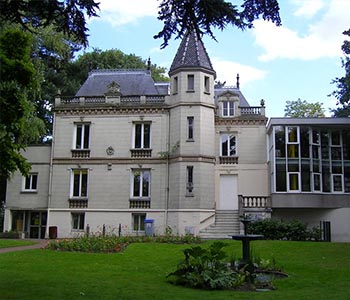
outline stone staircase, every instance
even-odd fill
[[[231,239],[230,235],[239,234],[240,230],[240,224],[238,210],[217,210],[215,213],[215,222],[204,229],[200,230],[199,236],[203,239]]]

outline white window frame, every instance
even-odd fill
[[[151,149],[151,139],[152,141],[151,134],[152,130],[151,129],[151,122],[135,122],[133,125],[133,149]],[[142,139],[138,142],[140,142],[140,147],[136,147],[136,129],[138,125],[141,125],[141,134],[140,139]],[[145,147],[145,125],[149,126],[149,136],[148,147]]]
[[[230,157],[234,157],[238,155],[237,150],[237,135],[232,133],[221,133],[220,138],[220,156]],[[227,143],[228,141],[227,147],[227,151],[228,155],[224,155],[222,149],[223,151],[223,141],[225,135],[227,138]],[[230,154],[231,142],[230,144],[231,137],[234,137],[235,149],[235,154],[231,155]]]
[[[22,191],[25,192],[37,192],[38,188],[38,173],[29,173],[28,176],[23,176],[22,179]],[[29,188],[26,188],[27,184],[28,182],[29,184]],[[33,186],[34,184],[35,182],[35,187]],[[33,179],[36,178],[35,180]]]
[[[88,169],[72,169],[71,172],[70,191],[70,198],[80,199],[80,198],[84,199],[88,198],[88,194],[89,178],[89,174]],[[75,188],[74,184],[75,184],[74,180],[75,174],[76,174],[79,173],[79,178],[78,195],[74,195],[74,188]],[[83,176],[82,176],[85,172],[86,174],[86,195],[84,195],[82,194],[83,188]]]
[[[322,177],[321,173],[316,173],[312,172],[311,175],[312,173],[312,191],[315,192],[321,192],[322,190]],[[319,189],[316,189],[315,186],[315,176],[319,176],[319,179],[320,185]]]
[[[90,149],[90,145],[91,127],[91,123],[75,123],[74,137],[73,139],[74,143],[73,145],[73,149],[78,150],[86,150]],[[80,145],[78,145],[78,129],[81,125],[81,132],[80,141]],[[85,133],[88,127],[88,131],[89,130],[87,138],[88,139],[86,143],[85,137],[86,139]],[[87,142],[87,147],[85,147],[85,145]]]
[[[300,192],[301,190],[301,176],[300,172],[287,172],[287,191],[290,192]],[[291,189],[290,180],[290,175],[297,175],[298,185],[298,189]]]
[[[131,186],[130,193],[130,198],[135,199],[143,198],[146,199],[150,199],[151,197],[151,170],[149,169],[133,169],[131,173],[131,181],[130,188]],[[134,185],[135,183],[135,175],[139,175],[140,176],[139,187],[139,195],[135,195]],[[149,195],[144,195],[143,192],[143,182],[144,184],[145,177],[146,173],[149,179],[148,182],[148,189],[147,194]]]
[[[235,101],[229,100],[227,101],[223,101],[221,102],[222,114],[223,117],[233,117],[235,114]]]
[[[72,229],[72,231],[84,231],[85,227],[85,213],[81,213],[77,212],[75,213],[71,213],[71,219],[72,225],[71,223]],[[75,218],[77,218],[77,222],[75,222]],[[82,219],[83,217],[83,221]],[[78,226],[75,226],[76,225]]]
[[[343,174],[331,174],[331,189],[333,193],[343,193],[344,191],[344,178]],[[334,178],[336,177],[340,177],[341,179],[341,190],[337,190],[337,192],[334,188]]]

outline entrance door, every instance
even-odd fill
[[[30,212],[30,220],[29,237],[32,238],[41,239],[45,238],[46,225],[47,221],[47,212],[43,212],[33,211],[35,212]]]
[[[238,210],[238,206],[237,185],[237,175],[220,175],[220,200],[219,209],[222,210]]]

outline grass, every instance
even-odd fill
[[[29,241],[18,240],[6,239],[0,239],[0,248],[16,247],[21,246],[26,246],[35,244],[35,242]]]
[[[0,291],[1,299],[13,300],[18,299],[24,300],[35,299],[57,299],[62,300],[78,299],[159,300],[188,300],[195,299],[218,300],[266,300],[281,299],[285,300],[306,299],[329,300],[349,299],[350,291],[349,279],[350,275],[350,243],[323,243],[303,242],[257,241],[252,243],[253,253],[263,258],[269,259],[274,258],[279,266],[289,273],[289,278],[278,280],[274,283],[278,290],[267,292],[207,291],[191,289],[169,284],[166,279],[166,275],[175,270],[178,262],[184,258],[182,250],[190,246],[181,245],[150,243],[141,243],[131,244],[123,253],[105,254],[66,252],[62,252],[47,250],[30,250],[0,254],[0,276],[1,280]],[[237,241],[228,241],[227,251],[237,258],[241,256],[241,244]],[[207,246],[211,242],[207,242],[202,245]]]

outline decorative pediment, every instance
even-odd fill
[[[236,93],[232,91],[226,91],[218,95],[218,101],[239,101],[239,95]]]
[[[120,96],[121,94],[120,89],[120,85],[114,81],[111,82],[111,83],[107,85],[108,90],[107,91],[105,94],[105,96]]]

